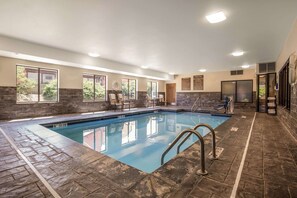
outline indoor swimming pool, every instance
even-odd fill
[[[175,113],[177,112],[157,112],[153,113],[149,113],[129,116],[121,116],[117,118],[95,121],[91,121],[73,124],[56,125],[56,127],[49,128],[58,133],[99,152],[126,164],[148,173],[150,173],[157,169],[161,166],[161,156],[166,148],[181,131],[188,128],[192,128],[199,123],[205,123],[215,128],[225,122],[230,117],[216,116],[212,116],[208,114],[185,112]],[[181,148],[182,151],[193,144],[198,139],[192,135]],[[173,158],[176,154],[176,149],[174,148],[166,155],[165,162]],[[200,128],[199,133],[203,136],[207,135],[210,131],[206,128]]]

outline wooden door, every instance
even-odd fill
[[[168,83],[170,84],[166,84],[166,97],[167,103],[171,104],[176,102],[176,84],[174,83]]]

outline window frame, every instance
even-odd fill
[[[278,104],[283,107],[287,110],[290,111],[291,101],[291,85],[289,79],[290,81],[290,75],[289,58],[284,65],[280,70],[278,73],[279,79],[279,90],[278,92],[279,100]]]
[[[92,76],[93,84],[93,99],[91,100],[85,100],[84,98],[84,94],[83,97],[83,102],[103,102],[107,101],[107,77],[106,75],[96,74],[84,73],[82,76],[82,82],[84,86],[84,76]],[[102,77],[102,76],[104,77],[105,85],[105,92],[104,90],[105,95],[104,99],[96,100],[96,90],[95,92],[96,88],[96,77]],[[84,93],[84,89],[83,87],[83,91]]]
[[[128,88],[128,95],[127,95],[128,100],[132,100],[137,100],[137,90],[138,86],[137,85],[137,81],[136,79],[122,78],[121,81],[121,91],[123,90],[122,88],[123,80],[127,80]],[[130,96],[130,81],[135,81],[135,98],[133,98],[131,99]],[[126,95],[123,94],[123,91],[122,93],[125,98]]]
[[[223,83],[226,82],[235,82],[235,94],[234,103],[244,103],[242,104],[249,103],[253,103],[254,101],[254,93],[253,88],[254,90],[254,84],[253,79],[248,79],[244,80],[231,80],[221,81],[221,100],[223,100],[223,91],[222,93]],[[239,82],[240,81],[248,81],[252,82],[252,92],[251,90],[252,100],[249,102],[243,102],[237,101],[237,92],[238,94],[237,90],[238,86],[237,87],[237,82]]]
[[[28,101],[22,102],[18,101],[17,96],[18,93],[16,89],[16,104],[40,104],[55,103],[59,103],[59,87],[60,89],[59,82],[59,69],[55,69],[43,67],[33,66],[30,65],[16,64],[16,88],[17,86],[17,79],[18,81],[17,68],[20,67],[27,68],[37,70],[37,90],[38,100],[36,101]],[[40,93],[41,83],[41,75],[40,71],[42,70],[51,71],[55,71],[57,75],[57,97],[56,101],[40,101],[40,97],[41,91]]]
[[[159,89],[158,82],[156,81],[147,81],[147,86],[148,84],[149,83],[151,87],[150,92],[151,98],[153,99],[158,98],[158,93]],[[153,84],[156,84],[156,89],[157,87],[156,92],[156,96],[157,97],[153,98]],[[148,91],[147,94],[149,94]]]

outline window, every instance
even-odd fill
[[[284,107],[289,110],[290,110],[290,94],[291,87],[289,81],[290,72],[289,71],[289,60],[285,63],[284,67],[280,70],[279,75],[279,105],[283,106]]]
[[[147,95],[151,98],[157,98],[158,92],[158,82],[154,82],[151,81],[147,82]]]
[[[97,101],[105,101],[106,99],[106,76],[100,75],[83,74],[83,100],[88,102]]]
[[[234,102],[243,103],[249,103],[253,102],[253,80],[241,80],[237,81],[222,81],[221,84],[221,97],[222,101],[225,97],[233,97]]]
[[[122,79],[122,85],[121,83],[122,87],[121,85],[122,89],[122,92],[123,96],[124,96],[129,99],[136,99],[136,80],[134,79]]]
[[[237,90],[236,101],[239,102],[252,102],[253,100],[253,81],[237,81]]]
[[[17,65],[17,83],[16,81],[17,89],[17,103],[36,102],[58,102],[58,70],[47,69],[32,67]]]

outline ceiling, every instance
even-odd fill
[[[208,71],[219,71],[239,68],[242,65],[270,61],[276,61],[289,32],[297,16],[297,0],[263,0],[259,1],[237,0],[122,0],[11,0],[0,0],[0,34],[11,37],[49,46],[86,54],[96,51],[104,58],[129,64],[139,67],[143,65],[147,66],[151,69],[166,72],[172,72],[176,74],[192,73],[204,68]],[[205,20],[206,15],[218,11],[224,11],[228,19],[222,23],[210,24]],[[243,57],[234,57],[229,54],[236,50],[242,50],[246,52]]]

